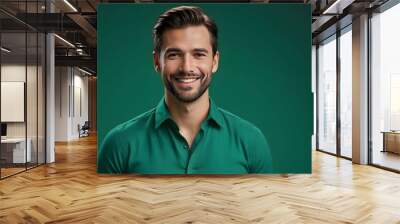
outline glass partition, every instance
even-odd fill
[[[0,11],[0,45],[1,49],[0,64],[1,97],[0,102],[1,137],[0,152],[0,177],[1,179],[37,166],[37,165],[45,163],[45,61],[46,57],[45,48],[45,35],[35,28],[29,25],[30,21],[26,23],[13,17],[13,14],[6,14]],[[0,2],[0,7],[16,10],[15,13],[19,15],[23,15],[23,13],[43,13],[43,9],[44,1],[24,1],[12,2]]]
[[[1,56],[1,107],[0,105],[1,113],[2,134],[1,141],[1,175],[4,177],[26,170],[26,162],[30,162],[31,154],[30,148],[26,141],[26,85],[27,66],[26,65],[27,54],[26,49],[26,32],[3,33],[1,35],[1,45],[2,49]]]
[[[334,35],[319,45],[317,55],[318,53],[318,124],[318,149],[324,151],[336,154],[336,84],[336,36]]]

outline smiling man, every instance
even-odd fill
[[[272,167],[270,150],[264,135],[257,127],[233,114],[217,107],[209,95],[209,88],[213,76],[218,68],[220,54],[218,50],[218,30],[215,22],[198,7],[181,6],[171,9],[160,15],[153,29],[153,36],[154,46],[153,57],[155,70],[159,72],[164,86],[164,96],[155,108],[115,127],[107,135],[99,150],[98,163],[98,173],[180,174],[233,174],[256,173],[272,173]]]

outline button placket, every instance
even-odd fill
[[[198,145],[200,141],[204,136],[205,134],[205,132],[202,127],[199,132],[196,136],[192,145],[191,149],[188,149],[188,154],[189,152],[187,163],[186,173],[193,173],[191,172],[195,169],[191,166],[190,160],[191,162],[191,158],[194,152],[194,151]]]

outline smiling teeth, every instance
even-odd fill
[[[175,79],[180,82],[189,83],[194,81],[198,79],[197,78],[193,78],[187,79],[183,78],[185,79],[181,79],[177,78],[179,79]]]

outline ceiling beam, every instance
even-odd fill
[[[78,66],[87,67],[94,71],[96,71],[96,68],[97,62],[96,58],[89,56],[55,56],[55,65],[58,66]]]
[[[78,14],[72,13],[74,14],[67,14],[68,17],[81,27],[84,32],[90,37],[85,40],[91,45],[89,46],[96,46],[97,32],[97,30],[90,24],[86,18],[79,14]]]

